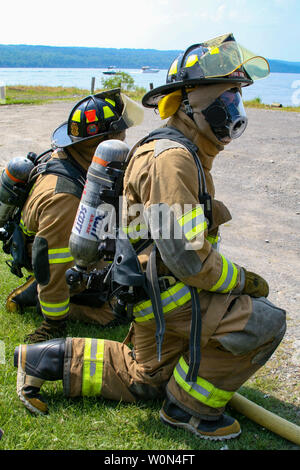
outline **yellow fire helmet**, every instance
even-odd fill
[[[65,148],[78,142],[96,137],[113,133],[117,133],[139,124],[142,122],[144,113],[143,107],[119,91],[121,89],[113,89],[86,97],[78,102],[71,111],[69,117],[68,121],[59,126],[53,133],[52,138],[52,148]]]
[[[268,76],[270,72],[268,61],[263,57],[256,55],[237,43],[232,33],[228,33],[201,43],[190,46],[173,61],[167,73],[166,84],[158,87],[145,94],[142,100],[142,104],[146,107],[157,107],[159,100],[164,96],[181,88],[210,84],[223,83],[228,81],[243,86],[251,85],[255,80],[264,78]]]

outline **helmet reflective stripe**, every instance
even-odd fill
[[[109,103],[113,106],[115,107],[116,105],[115,101],[111,99],[107,98],[104,100]]]
[[[68,313],[69,309],[69,297],[68,299],[62,302],[58,303],[50,303],[40,300],[41,308],[42,312],[48,317],[58,317],[63,316]]]
[[[104,118],[106,119],[112,117],[116,116],[115,115],[115,114],[111,109],[109,106],[104,106],[103,108]]]
[[[168,75],[173,75],[177,74],[178,60],[177,58],[172,64],[169,70]]]
[[[78,109],[77,109],[72,116],[72,121],[77,122],[81,122],[81,111]]]
[[[48,254],[49,264],[54,264],[67,263],[74,260],[74,259],[71,255],[69,248],[68,247],[66,248],[50,249],[48,250]]]
[[[220,278],[217,282],[209,291],[212,292],[226,293],[233,289],[237,283],[238,275],[238,270],[234,264],[226,259],[221,253],[222,263],[222,270]]]
[[[202,403],[208,406],[215,408],[224,407],[233,396],[234,392],[230,391],[226,391],[218,388],[203,378],[197,376],[197,381],[192,383],[186,382],[186,378],[188,370],[188,366],[185,361],[183,357],[181,357],[173,372],[173,375],[177,384],[191,396]]]
[[[100,339],[85,338],[85,342],[83,360],[82,387],[81,392],[83,396],[96,396],[101,394],[103,373],[104,349],[104,340]]]
[[[194,55],[189,56],[185,65],[186,67],[190,67],[194,65],[198,60],[198,56],[196,54],[192,54]]]

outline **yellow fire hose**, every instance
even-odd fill
[[[235,393],[229,403],[229,405],[237,411],[265,428],[294,443],[300,446],[300,427],[290,422],[267,410],[244,397],[238,393]]]

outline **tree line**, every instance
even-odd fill
[[[145,65],[162,69],[168,69],[171,63],[178,55],[182,51],[176,50],[132,49],[73,47],[38,46],[24,45],[0,45],[0,67],[7,68],[11,67],[50,68],[106,68],[112,65],[124,69],[129,68],[138,69]],[[300,73],[300,62],[290,62],[279,60],[269,59],[271,72]]]

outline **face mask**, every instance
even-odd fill
[[[236,138],[240,137],[245,130],[248,122],[240,93],[237,89],[233,89],[224,92],[210,105],[205,109],[201,111],[219,141],[225,144]]]

